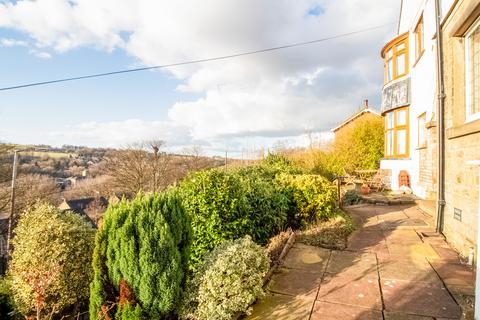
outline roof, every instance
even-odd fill
[[[69,200],[65,200],[57,207],[61,210],[70,210],[74,212],[79,214],[84,217],[89,221],[93,223],[92,218],[88,214],[87,209],[91,208],[95,203],[96,199],[99,201],[96,206],[107,208],[109,202],[104,197],[94,198],[96,197],[89,197],[87,198],[75,199]]]
[[[349,123],[353,121],[363,115],[363,114],[370,113],[377,116],[381,117],[381,114],[378,112],[374,110],[367,107],[368,108],[363,108],[361,111],[357,112],[348,118],[339,125],[331,130],[333,132],[335,132]]]

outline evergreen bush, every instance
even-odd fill
[[[71,212],[62,212],[53,206],[46,204],[37,204],[31,208],[20,217],[12,243],[14,249],[10,266],[10,282],[16,306],[23,315],[28,316],[35,314],[39,316],[59,313],[66,308],[75,305],[79,306],[88,299],[89,290],[87,285],[91,280],[92,273],[90,268],[94,243],[94,229],[83,217]]]
[[[163,193],[148,195],[140,194],[131,202],[124,200],[107,210],[104,222],[97,235],[93,262],[94,278],[91,284],[90,309],[90,319],[97,319],[106,315],[118,319],[159,319],[175,312],[180,300],[185,281],[188,264],[190,237],[190,222],[183,208],[178,192],[174,188]]]
[[[203,261],[205,255],[226,240],[233,240],[249,234],[256,243],[265,244],[270,237],[283,229],[287,220],[288,199],[279,187],[273,183],[273,175],[265,170],[255,166],[228,172],[217,170],[202,171],[192,174],[181,186],[184,201],[184,205],[192,220],[193,240],[191,254],[191,270],[195,270]]]
[[[232,319],[234,315],[249,311],[249,306],[254,303],[256,299],[263,295],[263,280],[269,269],[269,260],[263,248],[253,242],[250,236],[232,241],[227,241],[207,255],[205,264],[200,268],[192,282],[181,315],[183,319],[212,320],[227,320]]]
[[[295,220],[298,225],[302,226],[319,221],[327,219],[335,212],[336,205],[337,193],[335,186],[327,179],[318,175],[309,175],[305,174],[297,175],[282,173],[277,176],[276,181],[289,193],[291,200],[291,212],[295,212]]]
[[[13,295],[12,292],[10,283],[7,278],[0,278],[0,318],[3,319],[13,319],[14,307]]]

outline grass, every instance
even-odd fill
[[[339,208],[333,217],[326,221],[319,222],[310,226],[306,229],[298,233],[298,241],[305,244],[319,247],[342,250],[346,248],[348,236],[353,232],[354,228],[353,222],[350,216],[341,210]]]

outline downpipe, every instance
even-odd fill
[[[438,146],[438,164],[437,181],[438,185],[437,190],[437,219],[436,230],[438,233],[442,233],[444,228],[444,214],[446,202],[445,199],[445,137],[444,114],[444,102],[445,98],[444,83],[444,70],[443,47],[443,42],[441,30],[441,23],[440,0],[435,0],[436,31],[437,61],[437,97],[438,101],[437,108],[437,124]]]

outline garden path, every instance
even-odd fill
[[[283,264],[273,276],[268,286],[268,295],[253,306],[253,313],[246,318],[250,320],[267,319],[341,319],[345,320],[382,319],[391,320],[460,319],[463,314],[458,302],[466,296],[473,296],[474,286],[474,272],[468,267],[461,263],[457,254],[445,241],[443,237],[434,233],[434,220],[416,206],[391,206],[360,205],[349,207],[348,211],[356,223],[357,228],[350,238],[346,251],[329,250],[296,243],[288,253]]]

